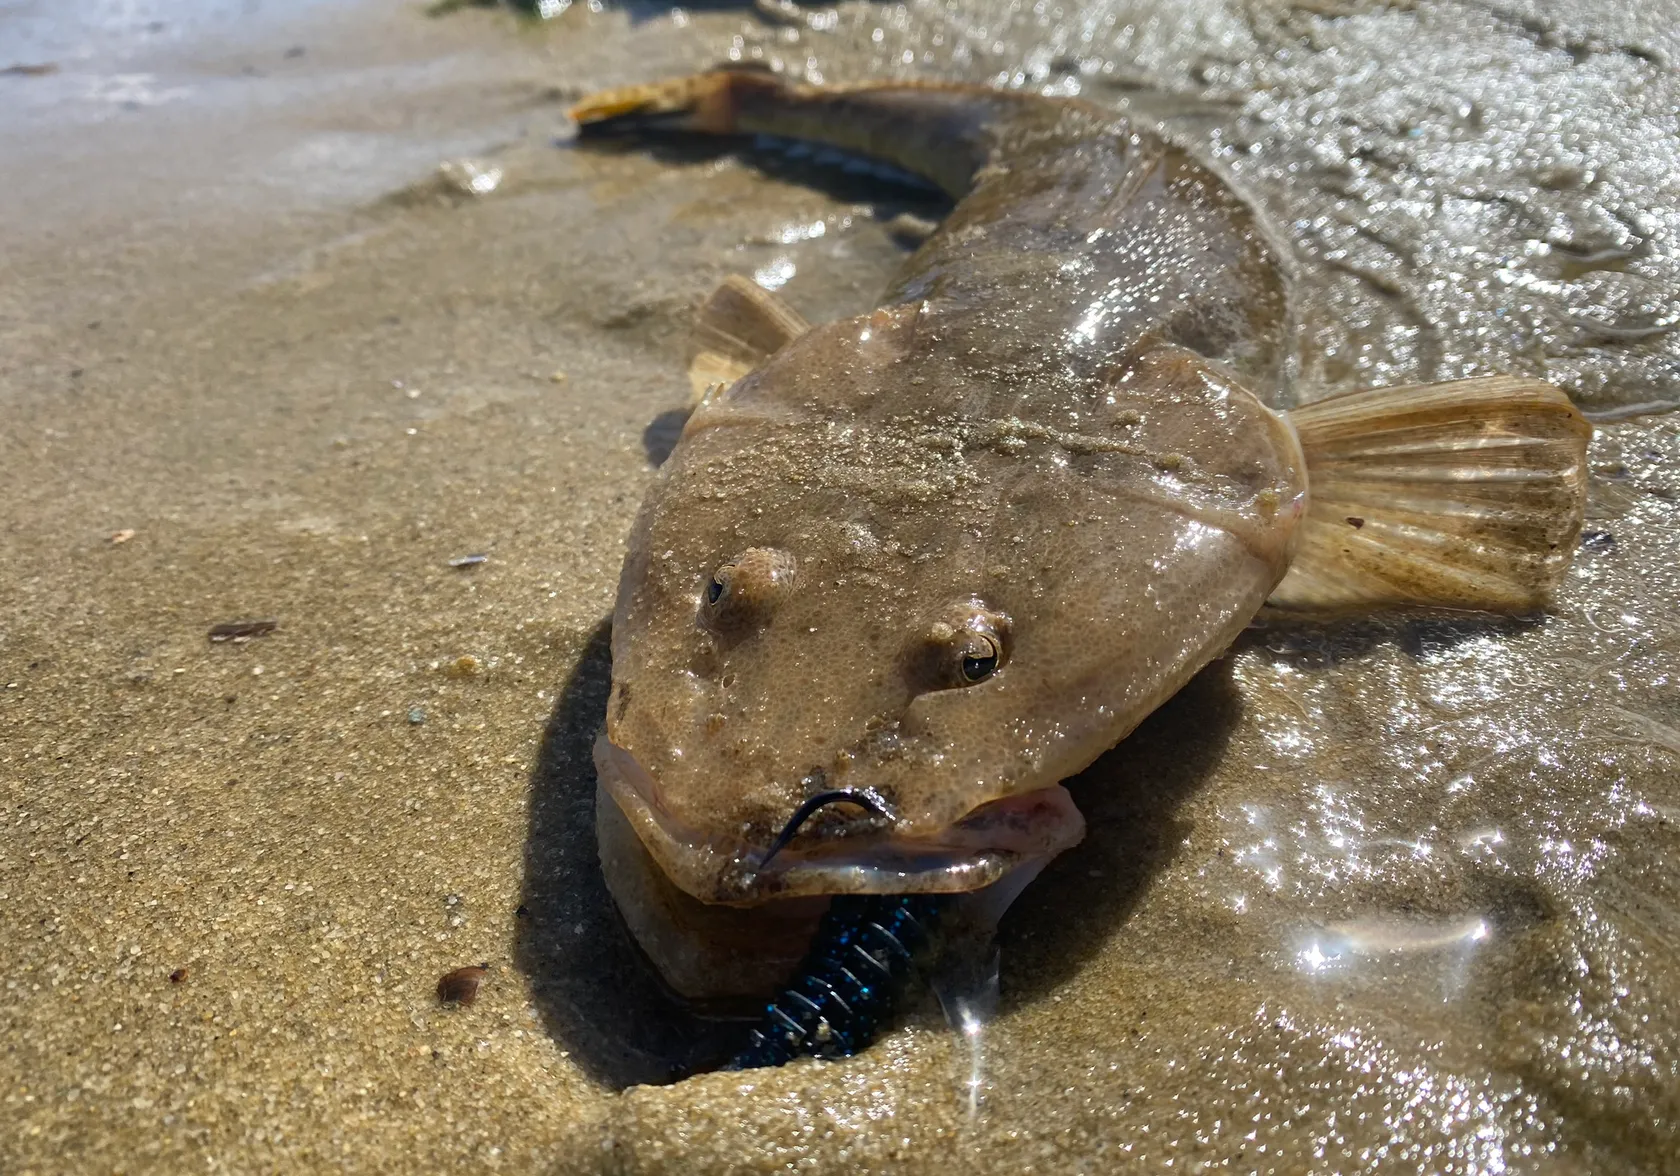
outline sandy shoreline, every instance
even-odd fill
[[[588,745],[608,673],[601,641],[628,526],[674,406],[690,307],[727,272],[766,273],[813,320],[865,307],[901,255],[863,189],[818,190],[727,156],[568,151],[558,95],[713,62],[734,43],[853,77],[904,64],[990,78],[999,65],[1087,52],[1158,87],[1100,89],[1216,146],[1293,233],[1304,263],[1306,373],[1322,386],[1538,363],[1596,409],[1674,396],[1667,223],[1680,153],[1644,134],[1673,81],[1639,63],[1672,35],[1612,9],[1553,24],[1606,49],[1578,56],[1443,7],[1250,26],[1218,4],[1185,21],[1092,6],[1055,32],[971,8],[842,9],[835,25],[788,34],[734,11],[577,10],[536,32],[489,11],[429,22],[410,7],[351,4],[194,15],[133,11],[101,32],[53,25],[33,7],[0,32],[0,62],[56,60],[58,73],[1,78],[0,143],[0,453],[0,1043],[0,1168],[8,1172],[245,1170],[876,1171],[1113,1171],[1204,1164],[1246,1169],[1661,1171],[1680,1125],[1674,746],[1680,430],[1666,417],[1606,427],[1594,452],[1592,541],[1545,624],[1428,620],[1256,634],[1073,787],[1093,833],[1036,883],[1005,930],[1005,1012],[972,1053],[925,1003],[882,1045],[850,1063],[660,1084],[705,1033],[667,1004],[627,946],[595,866]],[[1310,79],[1388,59],[1415,87],[1343,96],[1351,130],[1314,129]],[[1569,86],[1551,157],[1536,156],[1526,94]],[[1520,214],[1469,182],[1477,150],[1528,186]],[[495,191],[473,198],[436,179],[437,164],[465,158],[503,172]],[[438,975],[483,961],[490,973],[472,1008],[438,1006]],[[207,639],[217,622],[276,617],[276,631],[238,643]],[[1387,271],[1375,267],[1427,198],[1426,234]],[[1429,78],[1450,80],[1480,113],[1422,100]],[[1638,93],[1649,111],[1588,101]]]

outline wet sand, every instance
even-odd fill
[[[1606,8],[1086,6],[1053,18],[974,5],[848,6],[808,27],[774,28],[738,10],[576,9],[539,30],[482,10],[429,21],[411,6],[93,8],[80,26],[37,6],[0,18],[0,64],[57,62],[57,73],[0,76],[0,553],[0,1170],[723,1171],[1149,1171],[1154,1169],[1667,1172],[1680,1143],[1677,614],[1680,427],[1664,416],[1606,425],[1596,445],[1588,543],[1547,619],[1434,618],[1258,630],[1073,786],[1092,833],[1031,888],[1003,929],[1003,1014],[975,1040],[951,1033],[925,997],[882,1044],[850,1062],[664,1083],[717,1034],[665,1000],[621,931],[595,866],[588,750],[608,680],[602,635],[631,514],[672,431],[690,308],[727,272],[757,273],[814,320],[864,308],[902,255],[884,221],[913,198],[819,171],[713,152],[582,152],[555,144],[568,94],[709,64],[733,50],[837,78],[900,70],[1084,87],[1203,149],[1284,227],[1302,262],[1303,393],[1508,367],[1551,375],[1597,412],[1676,400],[1676,176],[1672,14]],[[438,976],[480,962],[489,974],[470,1008],[439,1005]],[[503,178],[475,197],[436,170],[464,159]],[[214,624],[275,617],[272,634],[212,643]]]

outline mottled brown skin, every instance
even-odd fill
[[[812,329],[696,412],[643,507],[631,538],[613,623],[613,681],[601,778],[665,876],[696,899],[744,906],[794,894],[971,890],[1077,840],[1079,829],[1047,791],[1115,744],[1238,634],[1284,574],[1306,489],[1301,454],[1289,427],[1263,405],[1287,380],[1289,321],[1282,265],[1253,216],[1207,169],[1110,113],[1076,102],[958,87],[885,86],[801,91],[750,75],[720,75],[732,82],[689,106],[688,126],[803,135],[869,151],[930,175],[961,199],[945,224],[913,256],[876,311]],[[836,788],[870,788],[893,813],[886,821],[844,804],[825,809],[765,868],[765,850],[807,795]],[[962,660],[996,647],[997,671],[969,684]],[[1028,813],[980,807],[1020,796],[1051,798]]]

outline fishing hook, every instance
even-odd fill
[[[847,802],[862,808],[878,817],[892,819],[894,815],[890,806],[872,789],[836,789],[818,793],[806,799],[795,811],[758,864],[757,869],[761,871],[797,834],[802,826],[820,809],[834,803]]]

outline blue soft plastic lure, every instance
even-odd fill
[[[750,1043],[724,1068],[734,1070],[781,1065],[800,1056],[836,1058],[852,1055],[870,1045],[891,1013],[909,975],[926,953],[944,898],[936,895],[838,895],[820,924],[810,951],[793,982],[766,1007],[761,1023],[750,1031]]]

